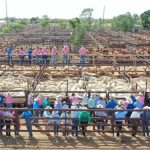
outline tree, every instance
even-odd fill
[[[28,23],[28,19],[21,19],[20,22],[20,24],[25,25],[29,24]]]
[[[48,21],[50,20],[45,19],[41,19],[40,22],[41,26],[44,27],[48,26],[50,22]]]
[[[30,19],[30,23],[39,23],[39,18],[37,17],[33,17]]]
[[[149,29],[150,27],[150,10],[146,10],[148,11],[143,12],[140,17],[141,17],[142,24],[144,28]]]
[[[82,45],[83,45],[83,42],[85,38],[86,31],[88,31],[91,26],[92,22],[92,15],[93,9],[89,8],[87,8],[83,10],[80,16],[80,18],[75,18],[74,20],[70,20],[69,22],[72,27],[74,30],[72,35],[70,39],[72,46],[73,51],[77,51],[78,48]]]
[[[141,19],[137,14],[133,14],[133,18],[132,16],[133,20],[133,24],[140,25],[141,25]]]
[[[10,32],[10,28],[6,26],[5,25],[2,29],[2,33],[9,33]]]
[[[79,18],[74,19],[76,20],[71,20],[70,23],[74,30],[72,35],[70,39],[72,46],[72,48],[74,52],[78,50],[76,49],[80,48],[78,47],[82,45],[85,37],[85,29],[82,23],[81,23]]]
[[[82,25],[86,27],[85,28],[89,29],[91,27],[92,21],[92,15],[93,9],[89,8],[85,8],[82,12],[80,16],[81,19],[83,23]]]
[[[69,24],[65,21],[60,21],[59,24],[61,28],[65,29],[68,25]]]
[[[16,32],[24,28],[24,25],[23,25],[18,22],[15,22],[10,24],[10,28],[16,31]]]
[[[85,8],[85,10],[84,8],[80,16],[82,19],[90,19],[92,16],[93,9],[89,8]]]
[[[132,31],[133,24],[133,20],[132,16],[128,11],[126,14],[120,15],[116,17],[113,18],[112,24],[112,28],[119,31],[129,32]]]

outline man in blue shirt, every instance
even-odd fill
[[[150,107],[146,106],[143,108],[143,112],[141,114],[142,121],[143,129],[143,135],[144,137],[147,133],[147,136],[149,136],[149,129],[150,115]]]
[[[5,98],[3,94],[0,93],[0,106],[3,106],[4,104],[4,98]]]
[[[29,59],[29,64],[31,64],[32,54],[32,49],[30,47],[27,51],[28,61]]]
[[[9,46],[11,47],[6,48],[6,50],[8,58],[8,64],[10,65],[12,63],[12,59],[13,47]]]
[[[143,109],[143,105],[141,101],[140,102],[140,97],[139,96],[135,99],[137,100],[134,104],[135,107],[141,109]]]
[[[22,118],[25,118],[26,124],[27,129],[29,133],[29,136],[32,136],[32,126],[33,120],[29,117],[32,117],[32,113],[29,111],[24,111],[21,115]]]
[[[106,106],[106,108],[113,109],[115,108],[117,104],[116,100],[112,97],[111,98],[108,102]],[[112,111],[108,111],[108,116],[112,116]]]
[[[115,112],[115,122],[117,130],[117,136],[119,136],[119,134],[122,128],[122,124],[125,117],[126,117],[127,111],[120,111],[124,109],[120,108],[118,108],[118,111]]]

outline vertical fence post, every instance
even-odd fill
[[[18,136],[19,134],[20,127],[19,120],[19,113],[17,108],[15,111],[16,116],[14,117],[16,117],[15,120],[14,125],[15,123],[15,132]]]
[[[66,117],[66,110],[64,110],[65,112],[65,138],[67,135],[67,130],[66,126],[67,122]]]
[[[93,61],[93,67],[95,64],[95,58],[93,53],[92,57]]]
[[[114,131],[115,125],[115,111],[113,109],[111,121],[112,127],[111,125],[112,131],[113,136],[114,138],[115,129]]]

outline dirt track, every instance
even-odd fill
[[[148,137],[139,136],[135,137],[134,138],[127,134],[123,134],[120,138],[113,137],[112,134],[107,134],[103,135],[103,134],[88,133],[87,137],[80,136],[77,138],[70,135],[66,138],[60,135],[59,137],[55,138],[53,136],[49,137],[44,134],[46,133],[34,133],[34,136],[31,138],[29,138],[27,133],[20,133],[20,136],[16,137],[12,134],[12,136],[11,137],[7,137],[4,135],[0,136],[0,149],[6,150],[19,149],[17,150],[24,149],[28,150],[31,149],[42,149],[40,150],[49,149],[61,150],[60,149],[66,150],[71,150],[76,149],[80,150],[85,149],[85,150],[90,149],[94,150],[99,149],[106,149],[110,150],[115,149],[121,150],[121,149],[125,150],[126,149],[140,149],[138,150],[145,149],[150,149],[150,138]]]

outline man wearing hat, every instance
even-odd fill
[[[79,124],[81,125],[82,131],[83,136],[86,136],[85,131],[88,124],[89,122],[90,124],[91,120],[90,114],[87,110],[87,107],[83,106],[82,109],[84,109],[80,111],[79,116]]]
[[[50,120],[51,116],[51,112],[50,112],[52,108],[50,106],[46,106],[45,111],[43,113],[43,117],[46,118],[42,121],[46,124],[45,126],[45,130],[50,130],[50,126],[49,126],[51,122],[51,118]],[[48,135],[50,135],[49,132]]]
[[[143,112],[141,114],[142,121],[143,129],[143,134],[145,137],[146,133],[148,137],[149,135],[149,128],[150,114],[150,107],[146,106],[143,108]]]
[[[63,64],[64,64],[68,63],[70,50],[69,49],[67,45],[66,44],[62,50],[63,56]]]
[[[98,128],[99,131],[101,126],[102,130],[104,130],[104,124],[105,120],[104,122],[106,116],[107,116],[106,112],[102,111],[104,107],[102,106],[104,105],[99,104],[98,106],[97,104],[97,109],[98,109],[100,110],[95,112],[95,116],[97,117],[96,121],[98,124],[97,128]]]
[[[79,118],[78,120],[79,115],[78,106],[73,103],[71,107],[71,110],[74,110],[72,111],[71,112],[72,124],[72,136],[76,135],[77,137],[78,135],[78,130]]]

